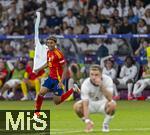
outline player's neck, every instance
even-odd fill
[[[53,51],[57,49],[57,47],[53,48],[48,50]]]

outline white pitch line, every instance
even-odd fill
[[[56,129],[50,129],[51,133],[50,131],[50,134],[61,134],[66,133],[64,134],[77,133],[84,133],[84,128],[82,131],[81,129],[79,130],[63,129],[64,130]],[[130,129],[111,129],[110,133],[111,131],[122,132],[135,131],[150,131],[150,128],[134,128]],[[100,130],[97,129],[92,131],[97,132],[103,132],[99,129]]]

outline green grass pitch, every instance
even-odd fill
[[[90,117],[94,122],[95,123],[94,127],[94,131],[90,133],[84,133],[84,129],[85,125],[84,124],[76,115],[73,111],[72,107],[74,102],[66,102],[60,105],[55,106],[52,101],[45,100],[43,105],[43,109],[50,109],[51,111],[51,117],[50,121],[51,123],[50,128],[51,126],[50,133],[52,135],[88,135],[106,135],[104,134],[113,135],[150,135],[150,102],[148,101],[118,101],[117,104],[118,104],[116,113],[114,119],[111,121],[110,126],[111,132],[107,133],[102,133],[101,131],[101,127],[104,116],[99,114],[95,114],[90,116]],[[27,101],[23,102],[19,101],[0,101],[0,110],[21,110],[34,109],[34,101]],[[2,135],[1,132],[0,135]]]

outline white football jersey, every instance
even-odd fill
[[[81,99],[83,100],[87,100],[96,101],[106,99],[102,92],[101,91],[99,86],[95,86],[91,83],[90,78],[87,78],[83,83],[81,87]],[[102,82],[104,86],[105,86],[107,90],[113,93],[113,83],[112,79],[108,76],[103,74],[102,77]]]
[[[134,79],[137,73],[137,67],[134,65],[132,65],[132,66],[128,68],[127,66],[123,65],[121,69],[120,76],[121,78]]]
[[[105,67],[104,66],[102,73],[109,76],[110,77],[112,78],[110,79],[115,79],[116,77],[116,70],[114,68],[110,69],[110,70]]]

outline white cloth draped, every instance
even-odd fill
[[[39,30],[40,18],[40,12],[36,12],[37,18],[36,17],[35,28],[35,38],[34,36],[35,44],[35,50],[34,61],[33,70],[34,72],[37,71],[43,67],[47,62],[47,55],[48,47],[44,44],[42,45],[39,40],[39,32],[38,28]]]

